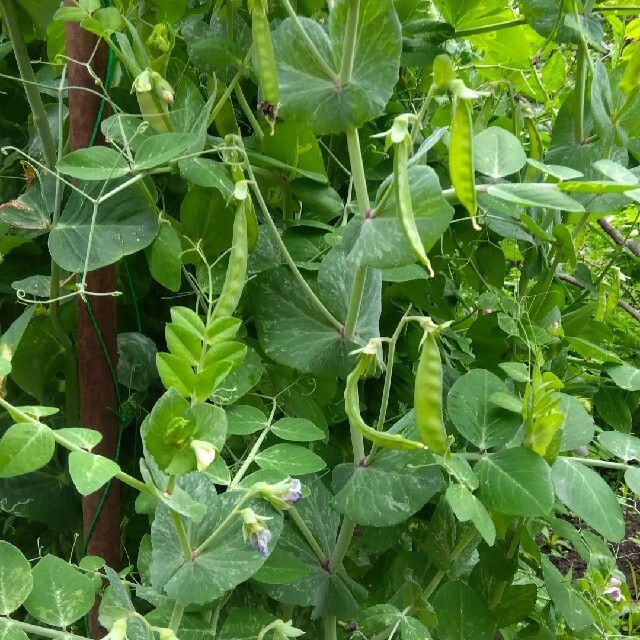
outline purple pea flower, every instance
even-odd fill
[[[288,479],[275,484],[259,483],[255,485],[254,489],[256,493],[265,499],[275,508],[281,511],[288,509],[297,503],[302,497],[302,486],[299,479]]]
[[[259,531],[250,533],[248,538],[249,544],[263,556],[268,558],[269,552],[268,544],[273,536],[270,531],[266,528]]]
[[[302,497],[302,487],[301,483],[299,479],[292,479],[291,483],[287,491],[283,493],[281,497],[284,502],[291,506],[295,505]]]

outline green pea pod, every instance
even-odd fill
[[[427,268],[431,277],[435,275],[428,258],[418,230],[413,212],[408,173],[408,164],[411,141],[410,136],[406,136],[403,140],[395,145],[394,168],[394,180],[395,184],[398,216],[406,239],[412,250]]]
[[[398,434],[391,434],[371,428],[364,421],[360,414],[359,401],[358,382],[368,366],[366,358],[361,358],[355,368],[347,378],[345,390],[345,408],[351,427],[366,439],[381,447],[397,450],[407,450],[426,449],[425,445],[420,442],[409,440]]]
[[[238,203],[236,211],[233,229],[232,244],[226,275],[222,290],[213,312],[213,319],[231,316],[237,308],[245,283],[247,266],[248,252],[247,221],[247,207],[251,207],[251,202],[248,198]]]
[[[238,125],[230,96],[218,111],[214,118],[212,119],[214,123],[219,136],[224,137],[229,134],[237,134],[238,130]],[[217,81],[216,104],[221,99],[227,88],[225,84],[220,81]]]
[[[542,140],[538,129],[535,122],[532,118],[525,117],[524,121],[528,136],[529,136],[529,157],[533,160],[540,162],[542,162],[544,158],[544,149]],[[536,182],[541,175],[541,171],[532,165],[529,165],[525,174],[524,181],[527,182]]]
[[[259,108],[273,127],[275,120],[279,98],[279,87],[275,57],[269,23],[265,8],[266,0],[253,0],[251,6],[252,30],[254,51],[258,69],[258,73],[263,102],[259,103]]]
[[[170,131],[167,121],[167,112],[165,107],[161,105],[160,101],[154,93],[150,91],[136,92],[137,99],[143,119],[155,130],[161,133],[166,133]]]
[[[442,414],[442,393],[443,379],[440,353],[436,338],[436,331],[430,330],[424,339],[416,373],[414,395],[414,406],[416,423],[421,440],[426,445],[435,453],[441,455],[446,452],[448,445],[448,437],[444,426]]]
[[[451,181],[460,202],[469,212],[474,229],[481,230],[476,220],[477,206],[477,197],[475,185],[475,176],[473,150],[473,137],[472,104],[469,99],[461,98],[454,94],[453,99],[453,109],[450,138],[450,149],[449,168]]]

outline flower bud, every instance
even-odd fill
[[[127,637],[127,618],[120,618],[114,622],[110,631],[105,638],[105,640],[125,640]]]
[[[609,587],[604,591],[604,595],[616,602],[620,602],[625,599],[619,587],[615,586],[616,587]]]
[[[175,96],[173,88],[165,79],[160,76],[158,80],[154,82],[154,89],[156,94],[162,101],[171,106],[172,106],[174,102]]]
[[[210,442],[199,440],[193,440],[190,445],[194,452],[196,457],[197,467],[197,471],[204,471],[212,464],[216,456],[216,449]]]
[[[132,92],[141,93],[147,93],[151,91],[153,87],[151,76],[151,69],[146,69],[136,77],[133,83],[132,88]]]
[[[168,628],[164,628],[159,630],[159,640],[178,640],[176,635],[174,631]]]
[[[262,640],[269,631],[273,631],[273,636],[275,640],[286,640],[289,638],[295,638],[304,635],[303,631],[297,628],[292,625],[292,620],[285,622],[280,618],[262,629],[259,634],[257,640]]]
[[[270,518],[259,516],[252,509],[248,508],[240,511],[240,515],[243,521],[243,535],[245,542],[247,542],[263,556],[268,558],[269,552],[268,545],[273,535],[263,523]]]
[[[302,486],[300,480],[296,479],[290,479],[272,485],[265,483],[258,483],[254,488],[257,494],[264,498],[276,509],[285,510],[296,504],[302,498],[302,494],[301,490]]]
[[[620,579],[616,576],[612,575],[609,581],[609,585],[612,587],[620,587],[622,583]]]

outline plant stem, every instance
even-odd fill
[[[238,503],[227,517],[200,546],[193,551],[193,555],[198,556],[209,547],[222,532],[237,516],[241,508],[248,500],[254,496],[253,491],[248,491],[239,501]]]
[[[256,180],[248,158],[244,149],[245,165],[250,184],[262,213],[275,241],[279,248],[287,264],[291,270],[295,278],[306,293],[311,301],[327,322],[339,330],[342,331],[342,325],[330,312],[320,300],[302,275],[289,252],[281,237],[277,227],[271,216]]]
[[[175,633],[177,632],[185,609],[185,605],[181,605],[176,602],[174,606],[170,621],[168,627]]]
[[[576,457],[564,456],[560,456],[559,459],[576,461],[586,466],[600,468],[622,470],[626,470],[634,468],[638,468],[626,463],[619,463],[595,459]]]
[[[318,50],[301,23],[296,12],[292,6],[289,0],[281,0],[282,3],[289,16],[293,21],[299,34],[307,49],[322,72],[330,79],[334,82],[338,80],[338,76]]]
[[[328,559],[320,546],[315,537],[294,506],[286,511],[296,525],[307,542],[308,543],[320,562],[324,562]]]
[[[253,49],[252,46],[249,50],[237,72],[229,84],[212,110],[209,116],[209,122],[213,122],[226,102],[230,97],[232,92],[234,91],[251,59]]]
[[[345,516],[342,523],[341,527],[329,564],[329,569],[331,574],[335,574],[342,564],[342,562],[347,552],[352,539],[356,524],[353,520]]]
[[[347,316],[344,327],[344,333],[346,340],[354,337],[360,308],[364,292],[365,284],[368,271],[366,267],[358,267],[354,275]]]
[[[0,0],[0,7],[3,13],[5,25],[12,43],[16,62],[24,85],[24,89],[33,117],[34,125],[39,134],[46,163],[51,170],[55,169],[56,161],[56,149],[44,106],[33,70],[14,6],[13,0]]]
[[[49,638],[67,640],[87,640],[86,636],[81,636],[67,632],[69,631],[42,627],[17,620],[12,619],[7,616],[0,616],[0,620],[10,626],[8,627],[14,626],[27,633]]]
[[[264,133],[244,95],[240,84],[236,84],[235,89],[235,93],[239,103],[253,129],[255,134],[260,141],[264,138]]]
[[[184,558],[187,561],[191,561],[192,557],[192,552],[181,516],[171,508],[171,515],[181,546]]]
[[[347,0],[349,1],[347,18],[344,37],[340,74],[340,84],[343,86],[351,81],[356,50],[357,44],[357,36],[360,7],[360,0]]]
[[[324,619],[324,629],[325,631],[324,636],[324,640],[337,640],[337,620],[336,616],[332,615],[327,615]]]
[[[270,431],[273,419],[277,405],[275,401],[267,424],[254,444],[240,468],[230,484],[227,491],[231,491],[236,488],[250,466],[259,452],[261,446]]]
[[[458,39],[500,30],[516,27],[527,23],[526,19],[522,18],[515,19],[492,24],[456,31],[453,38]]]

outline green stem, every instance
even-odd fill
[[[536,319],[537,314],[547,298],[550,287],[556,275],[557,268],[562,261],[562,255],[558,252],[555,257],[554,261],[551,265],[541,288],[541,293],[535,295],[530,308],[529,311],[531,318]]]
[[[596,6],[593,10],[597,12],[631,12],[640,13],[640,6]]]
[[[306,293],[310,300],[325,319],[338,330],[342,331],[342,325],[330,312],[320,300],[302,275],[294,261],[281,237],[277,227],[271,216],[260,190],[246,153],[244,151],[245,161],[245,165],[250,184],[260,208],[274,240],[278,246],[285,261],[291,270],[295,278]]]
[[[418,131],[420,131],[425,117],[431,103],[439,87],[433,82],[416,117],[416,120],[413,125],[411,133],[412,143],[414,143],[417,136]],[[393,181],[392,183],[387,191],[390,192],[393,188]]]
[[[526,19],[522,18],[519,18],[492,24],[456,31],[452,38],[459,39],[505,29],[516,27],[527,23]]]
[[[192,552],[181,516],[171,508],[171,516],[179,539],[185,561],[192,561]]]
[[[310,530],[307,525],[298,512],[294,507],[292,507],[287,510],[288,515],[296,525],[307,542],[308,543],[320,562],[325,562],[327,558],[312,532]]]
[[[236,84],[235,91],[236,96],[241,107],[253,129],[255,134],[260,141],[264,138],[264,133],[244,95],[240,84]]]
[[[176,602],[174,606],[170,621],[168,626],[175,634],[178,631],[183,614],[184,614],[185,606],[181,605]]]
[[[329,65],[325,59],[320,53],[302,25],[295,10],[292,6],[289,0],[281,0],[282,3],[289,16],[293,21],[300,36],[308,51],[314,59],[319,68],[334,84],[338,79],[336,72]]]
[[[237,473],[228,487],[227,491],[231,491],[236,488],[250,466],[259,452],[261,446],[267,436],[270,432],[275,410],[277,406],[276,402],[274,401],[272,410],[267,424],[261,434],[257,439]]]
[[[364,293],[365,283],[368,271],[366,267],[358,267],[354,275],[348,311],[344,329],[344,334],[346,339],[350,339],[354,336],[360,308]]]
[[[344,38],[340,74],[340,84],[343,86],[351,81],[356,50],[359,14],[360,10],[360,0],[348,0],[349,2]]]
[[[638,467],[636,466],[630,465],[626,463],[621,463],[613,462],[597,459],[593,459],[577,457],[564,456],[560,456],[559,459],[576,461],[586,466],[607,469],[626,470]]]
[[[0,7],[3,13],[5,25],[13,46],[14,55],[24,85],[24,89],[33,117],[34,125],[39,134],[46,163],[51,170],[55,169],[56,163],[56,148],[38,86],[18,20],[14,5],[12,0],[0,0]],[[58,134],[62,137],[62,131]]]
[[[253,49],[251,46],[242,64],[214,107],[213,108],[209,116],[209,122],[213,122],[231,95],[234,91],[251,59]]]
[[[68,640],[87,640],[86,636],[81,636],[67,632],[69,631],[41,627],[39,626],[12,619],[7,616],[0,616],[0,621],[9,625],[9,627],[13,626],[20,629],[26,633],[32,634],[48,638]]]
[[[332,615],[327,615],[324,619],[324,640],[337,640],[337,620],[336,616]]]
[[[587,64],[584,45],[581,43],[579,46],[576,61],[576,81],[575,86],[576,104],[574,107],[574,117],[573,121],[574,139],[577,144],[582,144],[584,141],[584,121],[585,111],[587,75]]]
[[[353,533],[355,529],[356,523],[348,517],[345,516],[342,523],[341,527],[329,564],[329,569],[331,574],[335,574],[340,567],[349,547],[353,537]]]
[[[237,516],[241,508],[248,500],[254,496],[253,491],[248,491],[239,501],[238,503],[226,518],[200,546],[193,551],[193,555],[198,556],[209,547],[222,532]]]

